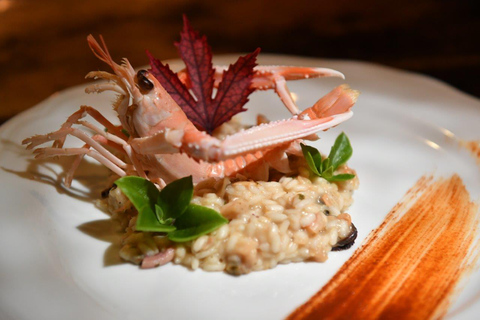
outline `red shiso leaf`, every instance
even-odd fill
[[[213,115],[213,127],[215,128],[228,121],[236,114],[247,110],[243,106],[249,101],[248,96],[254,91],[250,86],[254,73],[254,67],[257,65],[256,58],[260,51],[258,47],[254,52],[238,59],[234,64],[229,66],[228,70],[223,73],[222,80],[215,96],[213,108],[215,111]]]
[[[239,58],[235,64],[229,66],[228,70],[224,72],[215,97],[213,99],[214,77],[215,71],[212,64],[212,53],[205,36],[202,36],[192,28],[186,16],[184,16],[184,27],[181,33],[181,40],[176,44],[180,55],[186,66],[188,77],[185,81],[187,85],[166,65],[154,57],[147,51],[150,61],[151,69],[149,70],[183,110],[189,119],[197,128],[211,134],[216,127],[229,120],[236,114],[246,110],[243,106],[248,100],[248,95],[254,90],[250,87],[256,64],[256,58],[260,50]]]
[[[203,122],[200,115],[197,111],[196,106],[196,102],[189,92],[188,88],[182,83],[178,77],[170,68],[168,64],[164,65],[161,61],[153,57],[153,55],[147,50],[146,52],[149,58],[151,68],[149,71],[160,83],[177,104],[180,106],[187,116],[199,129],[203,129]]]
[[[203,126],[209,132],[213,131],[211,118],[214,110],[212,110],[212,96],[214,80],[214,70],[212,64],[212,53],[205,36],[200,36],[200,34],[192,28],[185,14],[183,17],[184,23],[184,28],[181,34],[181,38],[180,42],[176,43],[179,53],[186,66],[191,85],[191,89],[197,101],[197,111],[202,119]]]

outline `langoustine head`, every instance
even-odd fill
[[[109,91],[113,91],[117,93],[118,97],[113,105],[118,114],[122,127],[126,130],[133,136],[146,136],[159,123],[167,118],[171,117],[172,113],[177,113],[181,110],[154,77],[147,70],[140,70],[136,72],[128,60],[124,58],[121,65],[114,62],[101,35],[100,38],[100,44],[91,34],[87,38],[89,46],[96,57],[110,66],[114,73],[102,71],[93,71],[87,74],[87,78],[99,78],[107,80],[109,83],[94,84],[86,88],[86,93]]]

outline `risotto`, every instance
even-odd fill
[[[305,261],[315,261],[322,262],[327,260],[329,251],[350,246],[355,238],[356,230],[347,211],[352,202],[353,191],[358,188],[358,178],[334,183],[317,176],[313,177],[305,167],[298,167],[298,175],[290,177],[285,176],[276,181],[250,181],[239,175],[235,179],[207,180],[196,186],[192,203],[212,208],[228,219],[229,223],[209,234],[187,242],[172,242],[164,235],[157,233],[135,231],[136,212],[128,200],[117,188],[110,190],[108,197],[108,208],[112,215],[126,226],[120,256],[125,260],[138,264],[146,257],[150,257],[163,252],[173,255],[173,263],[180,264],[192,269],[202,268],[207,271],[224,271],[236,275],[273,268],[278,264]],[[344,165],[337,171],[354,173],[353,170]]]

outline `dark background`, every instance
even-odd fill
[[[53,0],[0,0],[0,123],[41,101],[56,91],[85,82],[84,76],[88,71],[99,69],[102,65],[89,51],[85,39],[88,34],[103,34],[115,59],[127,56],[135,67],[147,64],[145,49],[149,49],[160,59],[176,58],[177,54],[173,42],[178,40],[182,24],[182,13],[187,14],[193,26],[207,36],[215,54],[252,51],[259,46],[264,53],[280,53],[325,58],[364,60],[431,75],[480,98],[480,24],[479,11],[474,9],[475,1],[431,0],[420,1],[410,0],[397,1],[371,0],[348,1],[344,0],[315,1],[297,0],[286,1],[150,0],[123,1],[119,0],[95,0],[75,1]]]

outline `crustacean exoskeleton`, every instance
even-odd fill
[[[289,119],[262,124],[239,132],[220,140],[196,128],[181,109],[153,76],[145,70],[135,71],[126,58],[120,66],[113,61],[102,38],[101,45],[90,35],[87,40],[94,54],[112,68],[113,73],[101,71],[90,72],[87,77],[105,79],[109,82],[94,84],[86,88],[86,92],[115,91],[119,96],[113,105],[122,126],[115,126],[91,106],[83,106],[68,118],[59,130],[45,135],[37,135],[24,140],[22,144],[27,144],[27,149],[35,149],[36,158],[60,156],[77,156],[66,176],[66,186],[70,185],[76,168],[85,155],[92,157],[120,176],[135,175],[147,178],[161,186],[184,176],[192,175],[195,183],[210,178],[217,178],[234,175],[239,172],[252,178],[268,179],[268,168],[272,167],[287,174],[290,170],[287,154],[301,154],[299,143],[302,139],[315,140],[317,132],[326,130],[352,117],[350,109],[356,101],[358,92],[345,85],[339,86],[322,98],[313,106],[300,113],[290,96],[284,80],[324,76],[344,76],[340,73],[330,69],[274,66],[258,66],[251,86],[257,89],[275,89],[293,116]],[[64,148],[65,138],[70,135],[84,141],[83,148]],[[84,119],[88,114],[102,126],[100,127]],[[52,147],[36,148],[47,141],[54,141]],[[84,132],[81,126],[96,132],[92,137]],[[125,156],[116,156],[107,145],[121,152]],[[181,78],[188,86],[188,78],[180,72]],[[222,67],[217,67],[217,73],[221,73]]]

